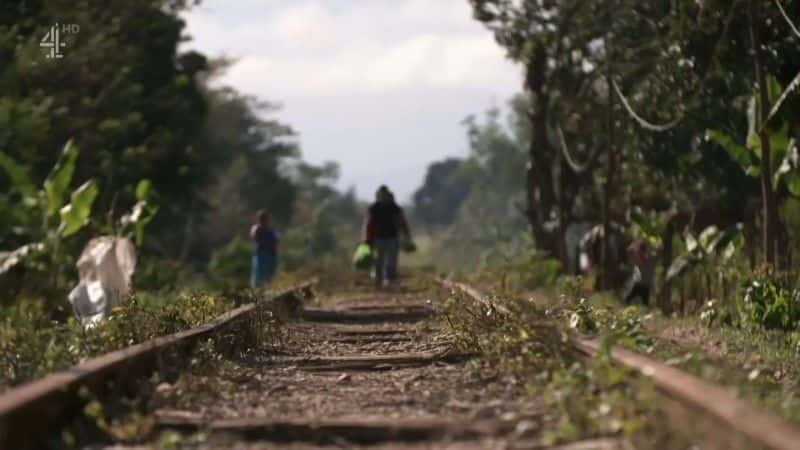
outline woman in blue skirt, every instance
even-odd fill
[[[254,290],[266,283],[267,285],[274,276],[277,268],[277,255],[278,237],[276,232],[270,225],[269,216],[265,210],[261,210],[255,215],[256,223],[251,227],[250,235],[254,244],[254,252],[252,257],[251,270],[251,286]]]

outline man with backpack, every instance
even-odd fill
[[[376,193],[376,201],[369,206],[364,229],[364,240],[372,249],[374,256],[374,272],[375,282],[378,287],[390,284],[397,279],[397,264],[401,236],[411,243],[410,231],[402,208],[396,204],[393,194],[384,184]]]

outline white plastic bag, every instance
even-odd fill
[[[108,316],[113,308],[127,299],[131,289],[131,279],[135,269],[136,261],[136,254],[135,247],[129,239],[110,236],[102,236],[89,241],[81,254],[77,264],[79,275],[79,284],[70,292],[68,299],[76,315],[83,325],[87,327],[93,326]]]

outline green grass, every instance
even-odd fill
[[[601,337],[612,336],[617,343],[655,358],[709,381],[725,386],[740,397],[760,406],[792,422],[800,423],[800,364],[797,332],[774,330],[742,326],[735,320],[717,320],[713,326],[708,325],[708,316],[702,316],[704,309],[685,317],[666,317],[654,308],[622,305],[616,297],[607,293],[587,295],[586,287],[580,281],[567,279],[560,284],[561,300],[553,296],[536,298],[539,304],[554,308],[565,298],[586,298],[584,302],[565,311],[578,330]]]
[[[117,307],[110,318],[92,329],[84,329],[73,316],[62,322],[51,321],[47,303],[43,300],[19,300],[13,305],[0,310],[0,389],[5,389],[58,370],[64,369],[89,358],[138,343],[151,338],[177,332],[209,321],[244,299],[227,295],[199,292],[164,294],[154,294],[139,291],[123,306]]]
[[[797,357],[796,341],[792,333],[780,331],[748,330],[727,326],[706,327],[699,318],[691,317],[679,319],[658,317],[649,328],[652,335],[658,337],[654,356],[704,379],[717,383],[728,388],[737,395],[790,421],[800,424],[800,395],[798,391],[800,376],[800,362]]]
[[[115,308],[110,317],[92,329],[86,329],[72,316],[60,321],[52,320],[53,304],[44,299],[19,299],[13,304],[0,309],[0,391],[76,364],[93,357],[151,339],[188,329],[208,322],[238,305],[254,301],[258,294],[248,289],[222,291],[199,287],[180,292],[171,291],[138,291],[124,304]],[[308,278],[303,274],[280,272],[269,288],[274,292],[294,286]]]
[[[558,303],[544,306],[532,299],[524,300],[505,295],[491,299],[489,306],[455,295],[446,302],[443,326],[451,335],[461,352],[478,355],[469,366],[480,376],[488,378],[499,376],[509,380],[510,385],[519,387],[520,395],[529,395],[533,401],[543,403],[542,427],[535,437],[544,445],[596,437],[621,435],[636,443],[637,448],[687,448],[684,436],[665,429],[663,412],[658,409],[653,388],[649,380],[611,363],[606,352],[588,360],[578,355],[568,342],[567,335],[573,328],[588,324],[579,323],[587,305],[577,299],[564,297]],[[637,322],[633,316],[618,318],[615,326],[622,330],[634,331]],[[502,304],[507,311],[495,306]]]

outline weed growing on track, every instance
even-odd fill
[[[648,342],[641,330],[641,323],[633,313],[618,316],[608,313],[597,315],[584,299],[565,296],[557,306],[545,309],[531,301],[507,298],[496,298],[481,303],[453,294],[445,304],[444,326],[451,334],[459,351],[480,355],[472,364],[474,369],[488,376],[496,375],[511,376],[532,398],[544,401],[548,414],[540,437],[544,445],[606,435],[646,436],[644,445],[663,445],[664,433],[654,432],[664,420],[655,406],[652,385],[646,380],[610,362],[607,349],[612,343],[628,340],[629,344],[638,345]],[[588,329],[597,330],[609,326],[617,330],[606,339],[606,349],[596,358],[589,360],[582,359],[568,342],[568,333]]]
[[[275,312],[275,303],[263,300],[256,303],[256,309],[242,319],[234,322],[209,338],[197,343],[190,355],[179,353],[162,355],[165,363],[148,378],[140,380],[133,389],[129,384],[108,387],[109,391],[99,398],[87,390],[80,394],[85,402],[84,415],[62,431],[60,442],[66,448],[77,448],[79,444],[91,442],[115,442],[135,445],[147,442],[155,437],[159,443],[159,448],[183,448],[184,444],[191,445],[203,443],[207,436],[202,431],[187,436],[166,431],[155,436],[157,419],[151,413],[162,405],[183,405],[191,411],[190,399],[202,395],[213,397],[233,395],[237,391],[238,381],[219,379],[221,373],[230,373],[236,359],[246,358],[254,351],[271,351],[280,346],[286,332]],[[209,322],[204,320],[197,317],[197,322]]]
[[[584,332],[602,336],[610,336],[619,344],[654,357],[706,380],[728,387],[737,395],[763,407],[791,421],[800,423],[800,396],[797,389],[800,384],[800,364],[796,358],[800,353],[800,332],[794,330],[800,320],[797,290],[779,278],[758,277],[744,282],[735,309],[709,300],[698,312],[696,317],[668,318],[635,306],[622,307],[613,302],[604,302],[597,299],[583,300],[576,306],[564,309],[552,308],[567,314],[574,328]],[[580,280],[565,279],[561,287],[566,297],[583,298]]]
[[[110,318],[92,329],[84,329],[73,317],[62,323],[53,323],[48,317],[44,303],[40,301],[24,301],[0,311],[0,390],[70,366],[91,357],[138,343],[151,338],[176,332],[207,322],[227,310],[231,309],[236,302],[230,297],[203,293],[190,293],[158,296],[145,293],[135,295],[128,303],[116,309]]]
[[[723,324],[707,326],[703,324],[702,318],[691,317],[680,319],[659,319],[652,327],[649,334],[661,337],[656,340],[654,356],[670,364],[704,379],[727,387],[738,396],[754,403],[792,422],[800,423],[800,362],[797,358],[795,334],[776,330],[755,330],[728,326]]]

